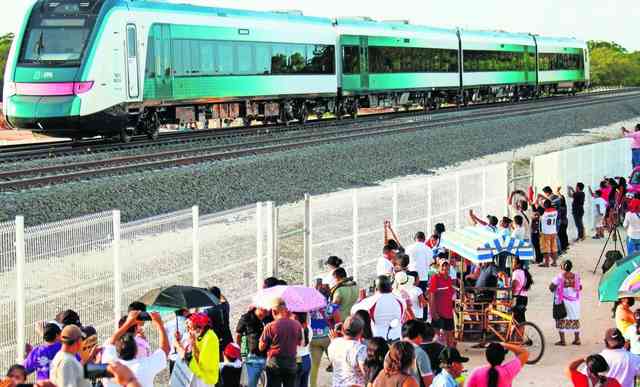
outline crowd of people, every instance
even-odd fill
[[[316,279],[314,286],[326,299],[326,307],[306,312],[292,312],[283,298],[275,298],[268,307],[253,304],[241,316],[233,331],[231,326],[229,302],[216,286],[208,290],[221,304],[200,310],[179,309],[166,325],[159,313],[147,311],[148,305],[133,301],[110,337],[100,343],[95,327],[83,323],[76,311],[67,310],[38,326],[43,343],[29,348],[23,363],[12,366],[0,386],[22,385],[31,375],[38,387],[129,386],[151,387],[166,369],[174,386],[257,386],[266,382],[266,387],[313,387],[329,384],[320,382],[322,359],[327,358],[332,387],[415,387],[487,387],[510,386],[530,357],[526,348],[506,343],[485,343],[486,364],[466,374],[464,364],[469,360],[459,352],[455,332],[455,302],[463,285],[479,299],[494,300],[497,289],[508,288],[513,296],[512,313],[517,322],[527,321],[528,293],[534,283],[528,261],[500,253],[492,262],[477,264],[443,247],[441,241],[446,229],[444,224],[438,222],[429,236],[419,230],[409,246],[403,247],[396,236],[386,239],[376,266],[376,278],[372,287],[360,286],[349,276],[341,258],[332,255],[325,260],[328,275]],[[572,201],[570,210],[561,188],[543,187],[542,193],[515,191],[509,196],[512,217],[479,216],[470,210],[470,223],[500,236],[529,241],[535,250],[535,261],[541,267],[558,266],[558,259],[570,249],[568,230],[570,212],[576,227],[575,242],[586,239],[584,221],[586,192],[584,183],[578,183],[567,192]],[[633,311],[634,298],[622,298],[614,307],[615,327],[605,332],[603,352],[572,361],[566,368],[566,376],[576,386],[633,386],[635,376],[640,370],[640,310]],[[595,238],[602,238],[607,230],[620,225],[627,230],[629,254],[640,250],[640,196],[628,201],[625,178],[610,178],[602,181],[595,192],[587,187],[593,203]],[[554,316],[559,337],[556,346],[581,345],[580,328],[582,281],[566,258],[549,287],[554,299]],[[264,289],[287,284],[284,280],[271,277],[264,280]],[[150,344],[148,324],[158,337],[157,349]]]

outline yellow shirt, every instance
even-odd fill
[[[195,344],[199,352],[199,362],[193,356],[190,362],[189,367],[196,377],[206,384],[213,385],[217,383],[219,378],[219,357],[220,353],[219,348],[219,340],[213,330],[209,329],[202,337],[198,338]]]
[[[621,332],[624,334],[629,326],[633,325],[635,321],[634,320],[633,313],[630,311],[625,309],[622,305],[618,305],[616,309],[615,317],[616,327]]]

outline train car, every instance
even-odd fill
[[[548,94],[556,93],[562,91],[566,91],[574,93],[583,89],[590,84],[589,67],[590,66],[588,48],[586,42],[571,38],[558,38],[538,36],[536,35],[538,63],[538,86],[541,93]]]
[[[459,66],[459,41],[456,29],[444,29],[410,25],[406,22],[398,21],[380,22],[362,17],[362,19],[336,19],[336,26],[340,44],[340,87],[341,103],[346,113],[354,115],[359,107],[407,107],[417,104],[426,107],[436,107],[443,101],[454,100],[460,87]]]
[[[216,116],[230,121],[238,118],[272,120],[306,119],[309,112],[333,111],[337,89],[335,35],[331,19],[302,16],[296,13],[267,13],[148,1],[118,0],[38,0],[30,10],[15,44],[6,72],[5,101],[8,119],[13,126],[74,138],[99,135],[120,135],[126,142],[133,133],[146,133],[152,138],[157,136],[160,121],[176,119],[177,107],[187,107],[179,112],[195,119]]]
[[[465,102],[476,102],[507,97],[516,100],[522,97],[529,97],[534,95],[536,87],[536,44],[534,38],[528,34],[503,32],[499,31],[482,31],[460,30],[463,62],[462,71],[462,82],[465,94]]]

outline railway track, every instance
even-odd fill
[[[428,116],[415,117],[411,122],[401,122],[391,123],[384,121],[366,126],[356,125],[350,128],[333,128],[304,133],[296,133],[284,138],[267,138],[236,144],[206,146],[184,150],[176,150],[112,158],[103,160],[72,163],[62,163],[39,168],[0,172],[0,191],[16,191],[74,181],[105,177],[128,173],[190,165],[205,162],[237,158],[247,156],[266,154],[322,144],[355,140],[375,136],[386,135],[425,130],[431,128],[489,120],[524,116],[578,107],[585,107],[605,103],[619,102],[640,97],[640,90],[613,97],[570,100],[551,106],[532,106],[512,105],[510,109],[499,111],[482,111],[435,120]]]
[[[143,150],[183,144],[202,142],[210,142],[233,138],[279,134],[303,130],[322,129],[329,127],[341,127],[357,125],[364,125],[382,120],[391,121],[398,119],[410,119],[417,116],[424,116],[426,112],[419,110],[412,110],[393,113],[370,114],[359,117],[357,122],[347,119],[342,120],[330,119],[314,120],[302,125],[295,123],[288,125],[264,125],[249,127],[222,129],[212,129],[184,132],[163,133],[158,140],[152,141],[148,140],[143,136],[137,137],[130,143],[113,143],[103,139],[90,139],[78,142],[69,141],[60,141],[41,143],[0,146],[0,163],[7,162],[12,162],[86,154],[111,152],[125,150]],[[541,100],[527,100],[507,105],[503,102],[490,104],[470,105],[463,108],[449,107],[427,113],[434,119],[450,114],[470,112],[478,110],[493,109],[502,109],[515,106],[524,106],[551,103],[560,103],[573,100],[633,92],[634,88],[606,90],[586,93],[575,96],[557,96],[547,97]]]

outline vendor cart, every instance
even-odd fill
[[[500,235],[488,229],[479,227],[469,227],[443,233],[441,241],[441,246],[461,257],[459,271],[461,273],[455,305],[455,326],[457,339],[461,341],[477,341],[482,344],[488,341],[500,341],[525,346],[530,353],[529,364],[537,363],[544,353],[545,341],[541,330],[531,322],[518,322],[513,317],[513,308],[514,302],[511,289],[511,272],[513,257],[518,257],[523,261],[531,261],[536,256],[530,242],[513,238],[507,235]],[[465,262],[471,265],[493,264],[503,280],[497,282],[497,287],[477,287],[465,286]]]

